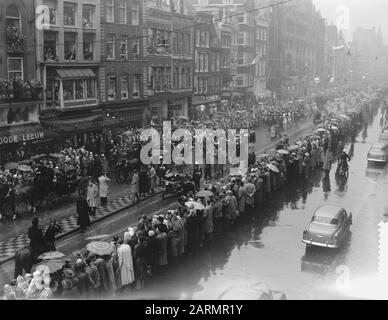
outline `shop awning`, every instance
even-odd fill
[[[88,68],[71,68],[67,69],[60,69],[56,70],[58,77],[64,80],[69,79],[81,79],[92,78],[96,78],[96,75],[92,69]]]
[[[72,132],[77,132],[93,130],[99,130],[103,128],[103,117],[100,115],[89,115],[91,116],[86,116],[74,118],[54,119],[41,120],[42,125],[49,127],[57,131]]]

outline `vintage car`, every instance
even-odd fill
[[[381,133],[379,137],[379,141],[378,141],[379,143],[388,144],[388,129],[384,129],[382,133]]]
[[[310,222],[303,231],[303,235],[302,242],[309,246],[315,246],[331,248],[339,248],[344,242],[350,230],[350,226],[352,223],[352,213],[347,213],[345,209],[332,205],[326,205],[318,208],[315,212]]]
[[[368,152],[367,158],[368,162],[368,163],[373,162],[377,162],[384,163],[384,165],[387,161],[388,153],[388,144],[382,143],[375,143],[377,144],[373,144]]]

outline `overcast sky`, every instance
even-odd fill
[[[349,8],[349,29],[343,32],[348,40],[351,40],[352,31],[356,29],[358,26],[369,27],[375,26],[377,28],[380,26],[384,37],[385,43],[388,44],[388,0],[313,0],[314,3],[321,12],[323,17],[327,19],[328,23],[332,22],[336,24],[337,18],[340,15],[335,12],[342,6]]]

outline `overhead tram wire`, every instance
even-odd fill
[[[220,21],[242,15],[243,14],[250,13],[279,6],[294,1],[292,0],[284,0],[284,1],[254,9],[241,11],[231,15],[220,18],[218,18],[211,21],[215,21],[214,22]],[[184,31],[184,30],[197,27],[197,26],[206,25],[209,23],[207,22],[202,22],[200,23],[192,24],[192,25],[172,30],[164,30],[164,31],[173,33],[176,32]],[[127,37],[127,41],[128,40],[142,39],[152,37],[152,35],[138,35],[140,36],[135,36]],[[94,41],[93,43],[97,44],[106,43],[106,41]],[[24,48],[35,48],[38,46],[34,45],[32,46],[24,46]],[[139,29],[147,28],[144,24],[141,26],[139,26]],[[62,44],[56,44],[57,48],[65,45],[61,43]],[[0,48],[6,48],[6,46],[0,44]],[[79,42],[76,44],[82,45],[85,43],[83,42]],[[39,44],[38,47],[44,46],[44,44]],[[50,31],[49,28],[48,31]],[[86,42],[89,43],[91,42]]]

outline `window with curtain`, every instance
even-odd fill
[[[116,76],[108,76],[108,101],[116,100]]]
[[[24,78],[23,69],[23,58],[8,58],[7,60],[8,80],[14,80],[12,79],[18,78],[22,79]]]
[[[109,59],[115,59],[115,35],[111,34],[107,36],[106,45],[106,58]]]
[[[129,97],[129,89],[128,76],[126,75],[120,77],[121,96],[121,98],[122,100],[130,98]]]
[[[128,37],[124,35],[121,35],[120,38],[120,44],[119,42],[120,48],[120,57],[123,61],[124,60],[128,59]]]
[[[114,23],[114,1],[116,0],[105,0],[106,2],[106,22]]]
[[[93,5],[83,5],[82,10],[82,24],[84,28],[92,28],[96,25],[94,24],[95,18],[95,6]]]
[[[132,11],[131,9],[132,17],[132,25],[139,25],[140,16],[139,3],[137,0],[133,1],[132,2]]]
[[[119,0],[119,23],[124,24],[128,23],[127,22],[127,0]]]
[[[140,97],[141,79],[141,75],[139,74],[135,74],[133,78],[133,89],[132,94],[133,98],[138,98]]]
[[[63,12],[63,21],[65,26],[75,26],[76,22],[76,11],[77,5],[73,3],[64,3]]]
[[[6,12],[6,28],[14,28],[19,31],[21,32],[22,31],[21,18],[20,12],[17,6],[13,4],[11,4],[7,7]]]
[[[95,40],[95,36],[94,34],[84,33],[83,36],[83,59],[86,60],[93,60],[94,58],[94,52]]]
[[[75,33],[69,32],[65,32],[64,35],[64,59],[67,60],[75,60],[76,58],[76,38],[77,34]]]

